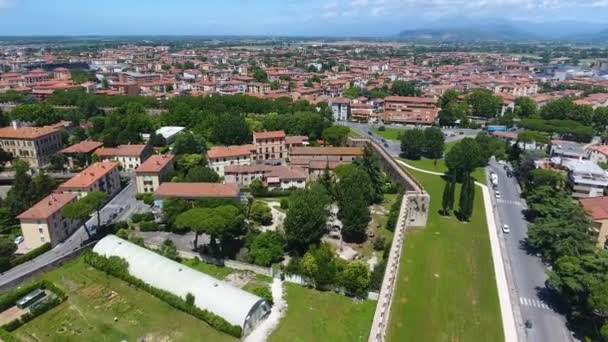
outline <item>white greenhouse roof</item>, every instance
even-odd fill
[[[263,299],[229,284],[162,256],[154,252],[119,238],[114,235],[108,235],[97,243],[93,251],[106,257],[117,256],[126,260],[129,264],[129,270],[130,274],[157,288],[163,289],[184,299],[189,292],[195,296],[195,305],[200,308],[208,310],[223,318],[231,324],[243,327],[247,317],[254,306]]]

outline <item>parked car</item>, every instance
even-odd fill
[[[24,241],[24,237],[23,236],[19,236],[15,238],[14,241],[15,244],[18,245]]]
[[[508,225],[504,224],[503,224],[502,228],[503,232],[507,234],[510,233],[510,227]]]
[[[388,143],[384,143],[384,147],[388,148],[389,147]]]
[[[371,136],[374,134],[370,131],[366,132],[369,133],[367,134]]]
[[[497,198],[501,198],[501,195],[499,191],[497,189],[495,192],[495,197]]]

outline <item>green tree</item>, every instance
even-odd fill
[[[86,223],[92,211],[90,206],[82,200],[78,200],[78,201],[67,204],[63,209],[62,214],[65,218],[82,222],[86,232],[89,239],[92,237],[91,233]]]
[[[17,249],[17,245],[10,238],[5,236],[0,236],[0,272],[3,272],[11,268],[11,261],[14,257],[14,253],[15,253]]]
[[[193,208],[182,213],[177,216],[175,222],[176,226],[182,229],[191,229],[195,234],[195,239],[193,243],[195,249],[198,249],[198,237],[203,233],[210,236],[210,244],[213,252],[217,252],[216,245],[217,238],[222,242],[230,238],[237,236],[243,232],[244,224],[244,216],[238,208],[232,205],[224,205],[216,208]]]
[[[475,90],[469,94],[468,93],[467,100],[468,104],[471,106],[471,115],[479,117],[489,118],[493,118],[497,116],[500,112],[503,102],[502,96],[495,96],[491,91],[481,90]]]
[[[455,200],[455,188],[456,186],[454,181],[451,178],[446,181],[443,194],[442,201],[442,215],[448,216],[450,212],[453,208]]]
[[[89,207],[90,212],[96,211],[97,221],[97,226],[99,227],[101,226],[100,211],[108,199],[108,195],[106,192],[98,191],[88,193],[83,199],[79,200],[83,202]]]
[[[367,264],[362,261],[357,260],[349,262],[339,276],[339,284],[345,288],[347,292],[361,298],[366,298],[370,283],[370,275]]]
[[[275,232],[270,231],[261,233],[255,237],[249,248],[249,253],[250,261],[257,265],[267,267],[281,260],[284,253],[285,242],[282,236]]]
[[[461,124],[466,120],[469,113],[469,108],[467,103],[453,101],[455,102],[449,102],[445,107],[441,107],[439,114],[439,126],[455,126],[459,119]]]
[[[212,128],[212,138],[214,143],[226,145],[240,145],[251,141],[251,132],[243,115],[227,113],[221,116],[216,116],[213,121]]]
[[[439,107],[441,108],[445,108],[451,103],[459,102],[458,101],[459,92],[451,89],[444,92],[439,101]]]
[[[331,245],[327,242],[323,242],[317,247],[312,247],[304,256],[302,260],[302,268],[304,271],[305,275],[314,280],[314,284],[317,289],[325,289],[329,286],[336,283],[337,271],[335,254]]]
[[[446,155],[445,162],[450,174],[458,180],[464,179],[473,172],[476,168],[484,165],[488,161],[483,159],[483,155],[478,143],[473,139],[469,138],[465,138],[454,145],[450,151]]]
[[[461,221],[469,221],[470,218],[473,212],[474,203],[475,191],[474,179],[468,174],[464,179],[462,184],[460,196],[459,201],[459,205],[458,216]]]
[[[19,160],[14,163],[15,175],[13,185],[7,194],[5,204],[6,206],[15,217],[34,204],[35,194],[32,188],[32,179],[28,172],[29,172],[29,165],[24,161]]]
[[[162,210],[162,220],[168,228],[173,229],[181,230],[182,228],[175,225],[175,221],[178,215],[185,211],[193,206],[185,200],[177,199],[167,199],[163,201]]]
[[[327,205],[329,204],[329,198],[322,187],[313,185],[309,189],[293,191],[289,198],[289,208],[284,223],[285,234],[287,243],[290,249],[301,254],[307,249],[310,244],[318,243],[325,229],[328,215]]]
[[[324,129],[322,133],[322,137],[325,142],[326,143],[332,146],[345,146],[347,142],[348,135],[350,132],[350,128],[346,126],[335,125]]]
[[[424,152],[424,147],[425,143],[424,138],[424,131],[420,129],[405,130],[401,136],[401,150],[402,156],[408,159],[415,160],[420,159]]]
[[[350,87],[344,91],[344,95],[346,98],[353,99],[358,97],[359,96],[359,92],[358,88],[354,87]]]
[[[188,154],[200,154],[204,152],[204,144],[201,139],[196,137],[191,133],[187,132],[182,133],[178,134],[173,145],[173,154],[177,155]]]
[[[421,96],[421,91],[417,88],[415,83],[406,81],[395,80],[392,85],[390,91],[392,95],[403,96]]]
[[[251,193],[254,197],[262,197],[267,194],[267,190],[263,183],[260,179],[256,178],[257,179],[254,179],[250,182],[249,189]]]
[[[536,104],[532,98],[528,97],[518,97],[515,101],[514,114],[520,118],[525,117],[530,117],[536,115],[538,110]]]
[[[263,225],[270,225],[272,222],[272,214],[271,209],[266,202],[263,201],[255,200],[251,206],[249,213],[251,219]]]
[[[220,176],[213,170],[207,167],[195,166],[188,170],[184,179],[185,182],[204,182],[215,183],[220,181]]]
[[[368,206],[370,202],[368,198],[371,191],[371,183],[368,175],[362,170],[357,168],[352,172],[340,179],[336,186],[336,196],[338,201],[339,213],[339,217],[343,225],[341,232],[343,239],[347,241],[363,241],[366,237],[366,233],[367,227],[371,218],[371,214]]]
[[[475,140],[479,146],[482,153],[482,160],[487,161],[493,156],[495,156],[497,160],[503,160],[506,158],[505,143],[501,140],[493,136],[484,133],[480,133],[476,136]]]
[[[368,198],[370,203],[381,203],[383,200],[383,191],[385,184],[385,178],[382,173],[378,156],[374,152],[371,144],[365,144],[363,151],[363,155],[359,158],[355,159],[353,163],[367,174],[371,185],[371,191]]]
[[[256,82],[267,82],[268,80],[268,76],[266,72],[260,68],[258,67],[253,67],[252,70],[253,77]]]
[[[443,157],[443,153],[445,146],[445,139],[441,129],[434,127],[429,127],[424,130],[424,157],[431,159],[440,159]]]

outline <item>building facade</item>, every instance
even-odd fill
[[[137,190],[138,193],[152,193],[156,191],[162,182],[167,181],[168,176],[174,169],[174,155],[153,155],[143,163],[135,170]]]
[[[434,122],[438,114],[437,101],[433,98],[416,97],[396,96],[389,96],[384,99],[385,100],[384,111],[385,109],[383,120],[388,123],[423,124],[428,126]]]
[[[20,127],[16,122],[11,126],[0,128],[0,147],[5,151],[11,153],[14,157],[28,162],[31,167],[37,169],[44,166],[49,163],[49,158],[54,154],[61,150],[63,146],[61,130],[51,127]]]
[[[287,157],[287,151],[285,137],[286,139],[285,131],[269,131],[265,132],[253,132],[253,141],[255,149],[255,160],[260,161],[272,161],[283,162]]]
[[[95,163],[88,167],[84,170],[59,186],[58,190],[63,193],[70,194],[76,194],[80,198],[85,197],[88,193],[98,191],[105,192],[111,197],[118,193],[121,187],[120,183],[119,166],[119,162],[107,161]]]
[[[253,155],[255,151],[255,146],[251,144],[245,145],[221,146],[214,146],[209,149],[207,154],[209,166],[212,169],[222,177],[224,177],[225,167],[232,165],[250,165],[253,159]]]
[[[122,145],[112,148],[101,148],[95,151],[95,154],[100,157],[101,160],[106,161],[110,160],[113,161],[117,161],[121,164],[123,171],[134,171],[153,154],[153,149],[152,145],[145,144],[140,144],[138,145]]]

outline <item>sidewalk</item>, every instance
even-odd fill
[[[491,200],[490,191],[486,185],[478,182],[474,182],[477,186],[481,187],[483,198],[491,249],[498,295],[503,325],[504,336],[506,342],[518,341],[518,337],[513,308],[510,298],[510,293],[505,270],[505,266],[500,247],[495,217]],[[444,175],[443,173],[425,170],[412,166],[400,160],[395,160],[400,164],[410,169],[429,174],[440,176]]]

